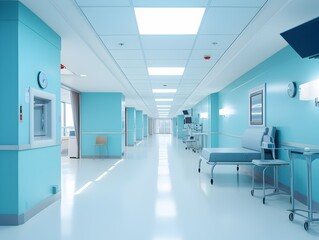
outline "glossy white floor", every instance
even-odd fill
[[[214,239],[290,239],[319,239],[319,224],[311,224],[308,233],[303,228],[303,219],[297,216],[293,222],[289,222],[287,210],[290,206],[288,196],[275,196],[266,199],[266,205],[262,204],[261,192],[257,192],[255,197],[250,196],[251,178],[241,172],[237,175],[235,166],[220,166],[216,167],[214,186],[210,185],[209,179],[210,167],[203,163],[201,174],[197,173],[198,154],[185,150],[182,142],[168,135],[155,135],[144,140],[138,146],[126,148],[126,155],[123,160],[109,159],[83,159],[79,160],[62,158],[62,180],[63,196],[60,202],[56,202],[23,225],[10,227],[0,227],[0,240],[7,240],[107,240],[191,240]]]

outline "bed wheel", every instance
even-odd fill
[[[265,204],[265,197],[263,197],[263,204]]]
[[[254,190],[251,190],[251,196],[254,196]]]
[[[200,173],[201,169],[199,167],[198,169],[198,173]]]
[[[308,231],[309,227],[309,223],[307,221],[304,223],[304,227],[305,231]]]
[[[239,171],[239,166],[237,164],[237,171]]]
[[[210,180],[211,185],[213,185],[213,179]]]
[[[289,215],[289,220],[292,221],[294,220],[294,215],[295,214],[291,213]]]

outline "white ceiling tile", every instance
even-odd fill
[[[193,35],[142,35],[141,37],[142,45],[143,49],[152,49],[156,50],[161,49],[165,50],[174,49],[172,50],[181,49],[186,50],[188,49],[192,49],[195,40],[195,36]]]
[[[202,79],[203,78],[204,78],[208,71],[208,69],[206,68],[187,68],[185,71],[183,76],[185,77],[188,76],[197,76],[197,77]]]
[[[75,0],[79,6],[130,6],[130,0]]]
[[[224,50],[216,50],[207,49],[203,50],[193,50],[191,54],[190,59],[195,60],[203,60],[203,65],[205,61],[206,63],[207,61],[203,59],[205,55],[206,56],[211,56],[211,60],[210,61],[214,60],[218,60],[222,55],[223,53],[224,55]]]
[[[235,0],[222,0],[224,1],[216,0],[212,0],[211,2],[211,6],[217,6],[219,7],[224,6],[231,7],[229,6],[236,7],[262,7],[263,5],[267,0],[239,0],[241,1]]]
[[[178,93],[181,94],[189,94],[193,92],[194,88],[190,89],[178,89]]]
[[[138,60],[142,60],[144,59],[143,52],[140,50],[110,50],[111,55],[113,56],[115,60],[134,60],[134,59]]]
[[[117,60],[117,64],[118,63],[120,67],[125,68],[137,67],[138,68],[146,68],[146,65],[144,60]]]
[[[169,83],[165,83],[166,86],[167,84],[166,88],[178,88],[179,84],[180,83],[175,83],[171,82]],[[151,84],[153,88],[163,88],[163,84],[164,83],[160,82],[155,83],[157,82],[152,82]]]
[[[139,83],[140,84],[149,84],[149,80],[145,79],[133,79],[135,80],[130,79],[130,82],[135,85],[135,84]]]
[[[188,50],[145,50],[144,52],[145,58],[150,60],[163,59],[172,59],[181,60],[188,59],[191,51],[190,49]]]
[[[134,6],[143,7],[203,7],[207,6],[208,2],[208,0],[173,0],[175,1],[169,0],[132,0]]]
[[[132,75],[143,75],[147,74],[147,72],[146,68],[122,68],[122,69],[125,74]]]
[[[126,7],[81,7],[82,10],[86,16],[88,20],[99,36],[100,35],[110,35],[121,34],[126,35],[130,34],[137,35],[138,31],[136,20],[134,13],[132,8]]]
[[[202,49],[214,49],[218,50],[222,49],[224,50],[228,48],[231,45],[238,35],[198,35],[196,41],[194,48],[195,49],[199,50]]]
[[[181,80],[182,76],[149,76],[149,79],[152,81],[161,81],[174,82],[172,81],[179,82]]]
[[[252,19],[256,14],[260,8],[209,8],[203,19],[199,32],[199,34],[224,34],[222,35],[231,34],[240,34],[242,31]]]
[[[187,62],[187,60],[146,60],[148,68],[149,67],[185,67]]]
[[[126,74],[126,76],[128,79],[133,81],[138,80],[145,80],[149,81],[149,78],[148,74],[140,75],[134,75]]]
[[[136,49],[141,49],[141,47],[139,37],[138,35],[113,35],[111,36],[100,36],[101,39],[105,45],[109,50],[113,50],[115,49],[119,50]]]
[[[188,65],[187,63],[187,68],[202,68],[208,70],[206,69],[210,69],[216,64],[217,60],[216,60],[210,59],[212,60],[189,60]]]

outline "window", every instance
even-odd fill
[[[72,107],[70,103],[62,102],[61,103],[61,136],[70,136],[70,131],[74,131],[74,125],[73,118]]]

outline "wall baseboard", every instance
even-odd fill
[[[26,212],[22,214],[0,214],[0,226],[14,226],[23,224],[29,220],[37,214],[55,202],[61,199],[61,192],[58,193],[53,195],[47,198]]]

